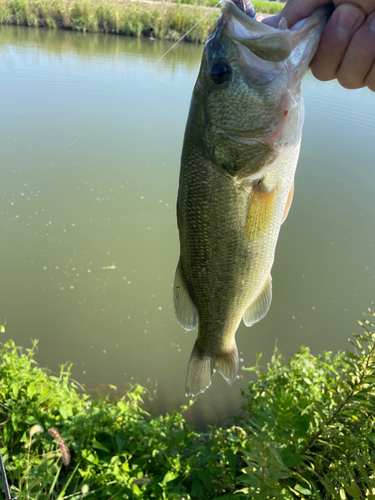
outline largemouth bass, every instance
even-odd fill
[[[272,299],[271,272],[280,226],[286,218],[292,201],[295,171],[298,159],[304,114],[300,83],[315,52],[330,10],[324,7],[288,30],[285,19],[281,20],[277,29],[257,22],[253,7],[248,0],[239,9],[231,0],[223,2],[216,28],[206,43],[199,74],[193,93],[183,146],[177,206],[177,214],[180,242],[180,257],[174,281],[174,304],[177,321],[185,330],[194,330],[198,325],[198,335],[189,361],[185,394],[196,396],[210,386],[213,372],[218,370],[227,382],[234,382],[238,371],[238,354],[235,339],[235,333],[242,319],[248,327],[266,316]]]

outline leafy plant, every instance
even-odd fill
[[[243,456],[247,466],[242,480],[247,486],[246,495],[255,495],[259,498],[292,498],[305,495],[317,499],[369,498],[368,494],[375,495],[375,436],[374,432],[375,416],[375,340],[374,325],[367,319],[360,323],[364,331],[360,334],[353,334],[354,340],[350,342],[354,349],[333,356],[328,351],[317,357],[312,356],[307,348],[302,348],[288,364],[284,365],[277,349],[268,365],[266,373],[262,373],[257,365],[251,369],[258,375],[258,379],[250,384],[248,392],[243,394],[245,398],[243,424],[251,434],[251,450]]]
[[[329,351],[315,357],[304,346],[288,363],[284,363],[277,348],[265,370],[260,369],[261,356],[251,370],[256,377],[242,393],[243,403],[242,412],[224,428],[212,427],[209,432],[199,433],[186,423],[181,411],[151,419],[143,408],[144,387],[135,386],[115,404],[101,399],[91,401],[70,378],[70,366],[62,366],[59,376],[55,377],[38,367],[34,359],[37,342],[29,349],[21,349],[9,340],[0,351],[0,439],[9,481],[19,499],[38,500],[94,498],[98,500],[148,498],[179,500],[202,499],[227,500],[232,499],[269,499],[358,500],[375,498],[375,331],[370,319],[374,314],[370,309],[366,319],[360,323],[364,332],[355,335],[351,343],[353,349],[333,356]]]

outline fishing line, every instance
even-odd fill
[[[170,52],[190,33],[191,33],[196,26],[203,20],[214,10],[218,7],[222,0],[219,0],[210,10],[189,29],[185,34],[164,53],[151,67],[154,67]],[[33,182],[43,173],[50,167],[52,166],[54,162],[78,140],[83,135],[86,130],[85,130],[80,134],[72,141],[58,154],[39,172],[28,182],[28,185]],[[21,189],[17,194],[18,196],[21,192]],[[137,80],[141,78],[139,77]]]
[[[34,182],[38,177],[54,164],[55,161],[75,143],[76,143],[87,130],[87,127],[59,153],[39,172],[26,184],[28,185]],[[219,0],[206,14],[187,31],[184,35],[163,54],[152,66],[153,67],[155,66],[170,52],[204,19],[215,9],[218,7],[222,0]],[[17,500],[15,499],[11,499],[5,468],[2,455],[0,449],[0,469],[5,491],[6,500]],[[17,194],[17,195],[21,194],[21,189]]]
[[[217,4],[213,7],[196,23],[170,48],[153,64],[153,67],[157,64],[179,43],[196,27],[199,23],[211,13],[214,9],[218,7],[218,6],[221,2],[221,0],[219,0]]]
[[[48,168],[52,166],[55,161],[77,141],[84,133],[86,131],[84,130],[59,153],[38,173],[29,181],[29,183],[33,182],[40,175],[45,172]]]

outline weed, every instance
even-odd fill
[[[68,29],[85,32],[101,32],[133,36],[152,33],[155,38],[163,39],[176,40],[200,20],[202,20],[187,37],[185,41],[203,43],[214,26],[220,11],[216,9],[203,19],[209,8],[217,4],[217,0],[182,0],[177,3],[163,2],[143,3],[139,1],[131,1],[102,0],[98,2],[91,0],[1,0],[0,5],[0,23]],[[266,13],[276,13],[280,11],[283,4],[259,0],[255,0],[254,5],[258,11]]]
[[[0,351],[0,438],[9,481],[19,499],[44,500],[91,497],[97,500],[147,498],[173,500],[190,499],[271,499],[290,500],[298,498],[317,500],[372,499],[375,494],[375,330],[370,320],[375,314],[369,309],[369,314],[360,324],[364,330],[351,341],[353,349],[333,356],[329,351],[315,357],[304,346],[286,365],[277,349],[265,369],[260,368],[260,357],[251,371],[257,376],[242,393],[243,403],[242,412],[224,428],[212,427],[208,433],[198,433],[183,419],[183,411],[151,419],[144,409],[142,399],[145,389],[136,385],[115,403],[98,399],[93,401],[85,394],[77,392],[78,387],[70,378],[70,365],[61,367],[59,376],[52,376],[37,366],[34,358],[37,342],[29,350],[16,347],[13,341],[8,341]]]

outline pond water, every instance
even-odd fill
[[[39,340],[38,362],[55,372],[68,360],[72,362],[74,379],[101,396],[117,394],[129,383],[147,384],[150,391],[149,407],[153,415],[176,410],[187,402],[184,391],[187,364],[196,334],[184,332],[175,321],[172,302],[172,286],[179,250],[175,211],[181,148],[190,99],[203,47],[181,43],[155,66],[155,62],[172,44],[142,39],[1,26],[0,31],[0,91],[1,109],[0,132],[0,324],[7,317],[6,332],[0,340],[14,339],[17,345],[30,346],[30,338]],[[236,335],[242,366],[252,366],[261,351],[268,361],[276,344],[287,359],[305,344],[316,354],[324,350],[345,350],[350,332],[358,330],[357,320],[375,297],[375,95],[368,90],[346,91],[334,82],[319,83],[309,74],[303,84],[306,107],[306,118],[292,210],[280,233],[273,273],[273,303],[266,318],[249,329],[241,325]],[[202,428],[240,410],[240,388],[249,381],[250,373],[240,369],[240,379],[230,387],[216,374],[211,388],[186,412],[186,419]]]

